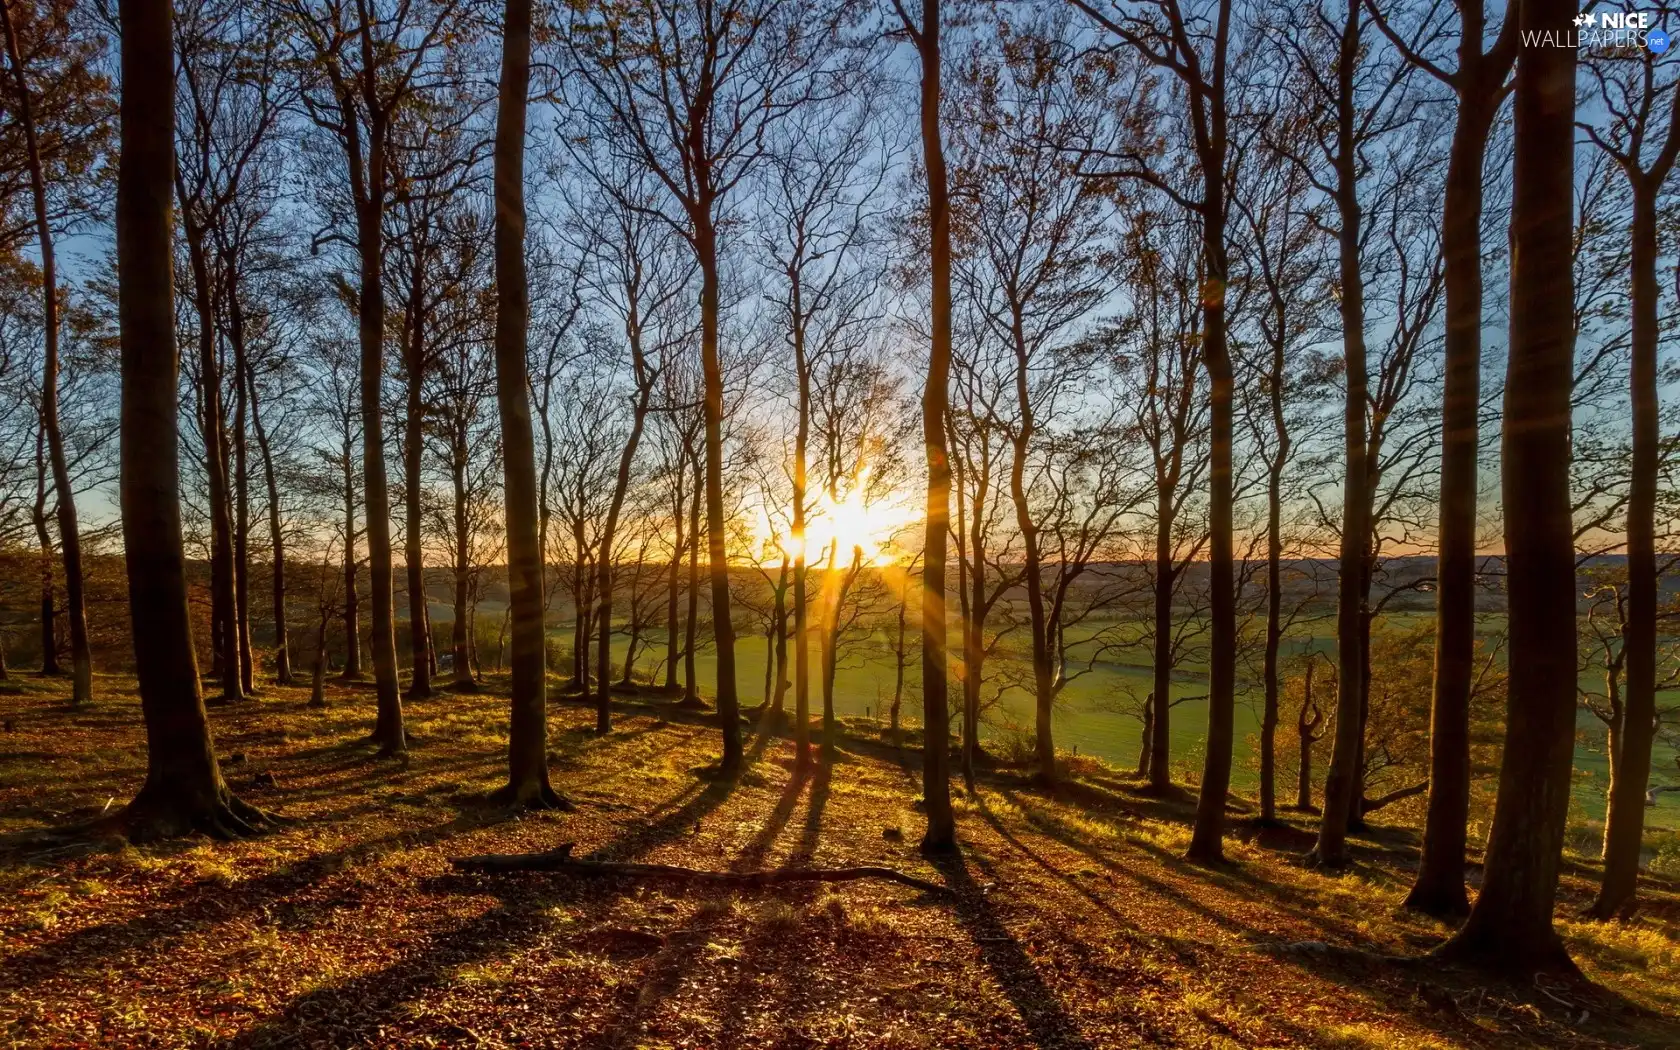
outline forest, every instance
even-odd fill
[[[0,1045],[20,1047],[1513,1048],[1680,1047],[1680,222],[1680,58],[1667,56],[1680,7],[1506,0],[0,0]]]

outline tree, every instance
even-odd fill
[[[60,333],[60,302],[46,164],[35,118],[36,101],[11,2],[3,10],[4,37],[18,122],[23,132],[41,267],[43,295],[43,331],[45,348],[40,395],[40,427],[46,441],[55,494],[56,514],[64,567],[72,653],[72,705],[79,705],[92,700],[92,666],[88,635],[80,530],[59,411]],[[74,58],[67,69],[53,72],[87,81],[91,74]],[[54,12],[59,19],[67,13]]]
[[[1574,736],[1576,655],[1575,556],[1570,513],[1570,394],[1574,343],[1572,250],[1576,49],[1531,46],[1520,53],[1516,75],[1511,291],[1510,347],[1504,400],[1502,486],[1509,601],[1509,676],[1504,755],[1496,805],[1485,857],[1482,889],[1463,927],[1438,952],[1443,958],[1525,973],[1546,969],[1576,971],[1552,923],[1569,797]],[[1525,0],[1520,13],[1522,31],[1556,31],[1576,14],[1573,7],[1558,0]]]
[[[598,195],[594,206],[574,205],[575,244],[583,258],[582,279],[595,299],[619,320],[631,367],[630,424],[621,444],[607,502],[601,517],[594,584],[596,647],[596,732],[603,735],[611,730],[611,651],[616,563],[620,524],[631,490],[637,456],[659,379],[667,360],[687,338],[686,294],[692,291],[694,265],[682,254],[669,226],[652,216],[655,191],[650,176],[638,169],[575,150],[590,178],[584,193]],[[580,664],[579,681],[587,681]]]
[[[1483,311],[1482,242],[1483,182],[1489,136],[1516,56],[1520,7],[1509,8],[1490,47],[1486,5],[1479,0],[1456,4],[1459,20],[1456,69],[1448,71],[1417,45],[1434,31],[1429,19],[1420,19],[1416,34],[1403,35],[1373,6],[1373,18],[1409,61],[1454,90],[1456,113],[1441,208],[1446,306],[1445,359],[1437,548],[1436,656],[1433,675],[1429,801],[1418,873],[1404,906],[1433,915],[1463,915],[1469,907],[1463,879],[1470,796],[1471,696],[1475,667],[1476,522]]]
[[[497,794],[501,801],[528,808],[565,808],[567,804],[549,785],[547,766],[546,657],[543,606],[543,555],[538,534],[537,482],[527,363],[528,292],[525,265],[524,159],[530,82],[532,0],[506,0],[494,155],[497,401],[502,431],[512,642],[512,684],[508,782]]]
[[[190,299],[197,317],[195,375],[211,529],[212,627],[215,663],[222,675],[221,703],[243,699],[251,687],[246,544],[248,529],[245,458],[246,346],[240,291],[250,232],[240,228],[250,212],[252,199],[260,195],[264,147],[278,120],[284,98],[276,89],[277,59],[273,35],[264,24],[252,25],[240,7],[204,1],[189,8],[178,22],[175,45],[182,84],[176,188],[192,286]],[[237,417],[230,422],[226,409],[229,395],[239,404]],[[236,358],[230,368],[221,349],[230,342]]]
[[[358,273],[354,304],[360,347],[364,491],[370,576],[371,648],[376,681],[377,719],[370,741],[386,756],[406,751],[395,644],[393,566],[382,394],[385,332],[384,219],[392,197],[391,147],[394,127],[403,111],[439,81],[448,82],[453,71],[438,68],[438,51],[460,28],[456,0],[419,3],[399,2],[383,8],[369,0],[357,0],[352,11],[343,0],[287,0],[287,8],[309,77],[301,97],[308,115],[339,146],[349,183],[352,233],[337,235],[353,242]]]
[[[669,211],[660,212],[691,246],[700,273],[701,355],[705,419],[703,456],[711,607],[717,655],[717,701],[723,740],[722,769],[736,771],[743,759],[730,602],[723,474],[724,378],[719,342],[722,302],[719,234],[726,207],[763,155],[762,143],[769,128],[812,94],[826,88],[830,49],[844,7],[823,8],[777,0],[731,0],[699,7],[673,0],[613,0],[578,11],[567,32],[573,72],[598,132],[612,139],[668,191]]]
[[[1136,304],[1128,322],[1109,334],[1120,343],[1111,363],[1130,417],[1130,429],[1148,453],[1148,480],[1142,522],[1149,530],[1144,570],[1151,606],[1146,637],[1151,649],[1152,684],[1146,716],[1147,773],[1152,791],[1161,795],[1171,790],[1170,735],[1171,708],[1183,698],[1172,697],[1172,673],[1202,646],[1207,631],[1205,597],[1194,593],[1190,572],[1207,548],[1209,538],[1200,489],[1209,469],[1208,406],[1203,376],[1197,268],[1200,247],[1196,229],[1171,219],[1168,202],[1146,194],[1128,214],[1126,283]]]
[[[171,5],[165,0],[121,0],[121,147],[116,217],[123,411],[120,497],[137,679],[147,733],[148,770],[145,784],[117,819],[132,839],[145,840],[199,830],[222,838],[246,835],[269,822],[266,815],[233,795],[221,775],[201,694],[187,603],[187,569],[180,524],[177,399],[178,354],[174,318],[171,202],[174,176],[175,106]]]
[[[946,430],[953,337],[951,201],[941,130],[942,57],[940,0],[922,0],[919,26],[899,0],[893,5],[920,58],[920,121],[926,191],[931,305],[928,374],[922,397],[922,421],[927,473],[921,597],[923,711],[924,715],[923,792],[928,825],[921,844],[927,852],[955,850],[955,822],[949,790],[949,731],[946,610],[947,535],[949,530],[951,470]]]
[[[1183,193],[1171,187],[1149,164],[1148,151],[1124,139],[1111,148],[1087,148],[1087,166],[1095,177],[1140,180],[1162,190],[1199,223],[1202,240],[1202,363],[1209,376],[1209,574],[1210,602],[1209,723],[1203,777],[1188,858],[1199,863],[1215,863],[1223,858],[1222,838],[1234,737],[1236,630],[1232,463],[1234,379],[1227,332],[1226,297],[1230,271],[1227,238],[1230,151],[1228,101],[1232,0],[1212,0],[1188,9],[1177,0],[1146,6],[1145,13],[1132,12],[1119,0],[1100,6],[1093,0],[1072,0],[1075,7],[1153,66],[1167,72],[1182,90],[1187,111],[1185,125],[1200,184],[1200,193]]]
[[[1077,172],[1078,146],[1109,105],[1109,63],[1080,59],[1070,42],[1064,18],[1014,27],[993,45],[977,49],[965,62],[951,140],[960,187],[958,277],[984,327],[984,338],[994,342],[1009,363],[1006,374],[1014,395],[1002,420],[1010,442],[1008,492],[1020,541],[1029,622],[1038,778],[1051,783],[1056,777],[1052,713],[1057,686],[1057,624],[1047,588],[1039,521],[1032,506],[1032,464],[1058,415],[1077,413],[1092,361],[1076,338],[1081,324],[1104,302],[1122,258],[1112,242],[1113,197],[1104,187]]]
[[[1254,381],[1249,383],[1244,414],[1251,444],[1265,472],[1265,630],[1260,671],[1263,693],[1259,746],[1261,823],[1276,821],[1276,736],[1280,718],[1284,637],[1297,622],[1310,598],[1285,605],[1286,591],[1297,588],[1310,575],[1286,564],[1285,551],[1292,544],[1285,516],[1296,494],[1292,469],[1313,440],[1318,402],[1333,375],[1332,360],[1313,346],[1322,336],[1333,297],[1325,266],[1325,239],[1314,218],[1321,205],[1306,173],[1293,164],[1255,164],[1242,167],[1245,183],[1232,198],[1240,221],[1243,298],[1255,338],[1244,365]],[[1303,113],[1269,111],[1259,118],[1249,148],[1263,148],[1266,137],[1295,138],[1311,128]]]
[[[809,578],[808,519],[812,510],[809,475],[812,420],[812,382],[815,363],[834,347],[854,339],[853,331],[878,319],[872,307],[878,268],[874,263],[869,229],[881,215],[877,194],[888,173],[896,142],[876,140],[876,124],[880,117],[875,79],[861,76],[850,91],[824,105],[809,105],[778,127],[763,193],[766,199],[765,250],[779,283],[767,296],[792,356],[795,418],[790,474],[791,491],[789,517],[792,577],[796,762],[809,764]]]
[[[1605,833],[1603,881],[1590,911],[1597,918],[1609,918],[1629,907],[1637,886],[1652,745],[1656,728],[1658,585],[1656,534],[1660,449],[1658,355],[1660,294],[1657,278],[1660,201],[1680,153],[1680,82],[1658,74],[1655,53],[1641,48],[1638,58],[1597,61],[1592,65],[1597,99],[1610,120],[1606,130],[1585,124],[1590,139],[1612,158],[1627,181],[1632,207],[1629,231],[1632,323],[1630,387],[1632,442],[1626,525],[1628,583],[1620,659],[1625,663],[1626,683],[1620,753],[1614,762]],[[1661,128],[1661,106],[1667,102],[1668,128]]]

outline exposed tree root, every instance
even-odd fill
[[[581,860],[571,856],[575,843],[564,843],[552,851],[524,854],[493,854],[456,858],[451,862],[457,870],[487,873],[514,871],[548,871],[584,877],[618,877],[703,882],[733,886],[760,887],[803,882],[840,882],[874,878],[895,882],[932,894],[945,895],[951,893],[947,887],[884,866],[866,866],[839,868],[785,868],[747,872],[719,872],[673,865]]]
[[[554,811],[571,812],[576,810],[576,804],[564,795],[557,792],[547,783],[533,786],[515,785],[510,783],[490,793],[486,798],[487,803],[494,806],[540,811]]]
[[[151,797],[144,791],[119,812],[63,831],[64,838],[93,838],[117,835],[139,845],[198,833],[222,841],[250,838],[291,823],[289,819],[247,803],[229,791],[223,790],[218,798],[207,803],[196,803],[181,799],[162,799]]]

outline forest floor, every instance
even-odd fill
[[[1001,770],[957,802],[961,856],[931,864],[917,853],[919,772],[913,753],[850,737],[832,767],[794,779],[791,745],[783,737],[750,737],[748,770],[730,781],[706,775],[718,749],[716,728],[662,703],[625,703],[610,737],[593,736],[593,712],[563,701],[551,706],[551,769],[577,812],[513,816],[480,801],[504,776],[506,696],[450,694],[408,704],[413,749],[406,760],[375,761],[360,739],[371,723],[371,692],[335,685],[325,712],[305,708],[306,691],[266,687],[254,702],[212,712],[218,750],[235,791],[295,822],[253,841],[46,847],[35,834],[122,805],[144,777],[144,741],[131,682],[101,678],[96,706],[67,710],[59,683],[21,682],[0,701],[0,1046],[459,1047],[1357,1047],[1680,1047],[1680,886],[1646,882],[1641,916],[1623,925],[1574,922],[1591,889],[1591,867],[1569,864],[1559,925],[1591,984],[1506,985],[1432,964],[1400,964],[1341,948],[1415,956],[1441,941],[1446,928],[1398,910],[1416,847],[1410,830],[1378,828],[1356,840],[1356,866],[1331,877],[1298,866],[1312,838],[1306,822],[1256,835],[1238,822],[1226,867],[1210,871],[1183,863],[1192,802],[1145,799],[1130,780],[1091,768],[1053,794]],[[533,873],[458,874],[451,857],[549,849],[568,840],[582,857],[740,871],[785,865],[890,865],[953,889],[936,895],[881,880],[754,889]]]

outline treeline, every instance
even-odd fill
[[[724,773],[742,763],[737,638],[761,630],[774,671],[768,703],[789,714],[802,770],[811,763],[812,670],[832,745],[835,672],[849,635],[889,624],[899,679],[920,682],[928,849],[954,847],[948,742],[959,721],[958,768],[972,779],[982,707],[1004,687],[1031,697],[1037,775],[1058,776],[1052,712],[1121,609],[1155,676],[1143,709],[1150,786],[1172,792],[1173,670],[1206,660],[1209,721],[1191,858],[1221,860],[1241,667],[1259,667],[1262,819],[1273,819],[1287,642],[1318,595],[1301,566],[1334,567],[1336,684],[1317,864],[1339,868],[1368,808],[1374,633],[1392,601],[1432,593],[1435,621],[1427,827],[1413,908],[1463,915],[1474,699],[1490,661],[1508,666],[1505,756],[1481,894],[1449,954],[1568,964],[1551,924],[1583,664],[1608,683],[1584,698],[1610,727],[1614,755],[1600,916],[1632,901],[1665,661],[1659,578],[1672,567],[1676,437],[1659,395],[1671,386],[1669,176],[1679,150],[1673,74],[1648,50],[1518,49],[1519,28],[1563,28],[1573,12],[1546,0],[1491,13],[1478,4],[1082,1],[942,9],[797,0],[612,0],[534,10],[528,0],[284,0],[280,3],[6,0],[8,119],[0,136],[1,539],[16,566],[5,623],[35,630],[47,670],[65,649],[76,703],[94,699],[87,583],[93,551],[124,558],[137,674],[156,761],[121,825],[139,837],[191,828],[239,835],[271,819],[231,796],[214,768],[194,649],[192,559],[204,561],[212,694],[227,703],[326,666],[332,620],[346,673],[372,669],[379,752],[404,751],[403,698],[473,681],[475,607],[505,565],[514,714],[507,802],[554,807],[543,749],[549,614],[570,609],[569,675],[610,733],[612,683],[632,678],[639,644],[697,702],[696,648],[713,646]],[[1506,591],[1509,626],[1492,652],[1478,631],[1478,593]],[[1028,676],[987,669],[1003,636],[1026,640]],[[427,580],[450,575],[451,636],[432,628]],[[72,281],[53,249],[69,240],[90,258]],[[614,634],[630,633],[630,659],[614,667]],[[114,216],[115,268],[100,258]]]

